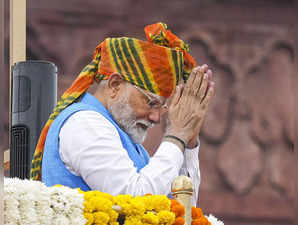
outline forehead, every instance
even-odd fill
[[[165,97],[161,96],[158,95],[151,92],[147,90],[145,90],[143,89],[144,92],[149,96],[151,97],[149,98],[156,99],[163,104],[165,103],[166,99]]]
[[[148,91],[145,92],[151,97],[157,99],[161,102],[165,102],[166,100],[166,98],[162,96],[160,96],[156,94],[152,93]]]
[[[138,86],[137,90],[141,92],[149,97],[153,100],[154,99],[160,101],[161,103],[165,103],[166,99],[165,97],[161,96],[160,96],[149,91],[141,88],[139,87]],[[135,90],[136,88],[133,86],[135,85],[130,85],[133,87],[134,87]]]

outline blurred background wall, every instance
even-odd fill
[[[202,178],[199,197],[199,206],[207,213],[213,213],[228,225],[294,225],[298,212],[293,206],[298,203],[297,190],[293,184],[298,178],[298,167],[294,155],[294,84],[297,79],[297,62],[298,34],[297,23],[298,6],[294,0],[165,0],[138,1],[134,0],[109,1],[99,0],[37,1],[27,0],[27,59],[50,60],[58,66],[59,97],[91,59],[94,49],[105,37],[126,36],[146,39],[143,30],[145,25],[161,21],[166,23],[171,30],[191,45],[191,53],[197,60],[200,65],[206,63],[214,70],[216,85],[216,96],[211,106],[201,134],[200,166]],[[0,109],[1,131],[1,149],[8,149],[8,90],[9,78],[8,73],[0,75],[0,91],[5,103]],[[155,127],[145,142],[152,155],[159,143],[162,125]],[[6,28],[6,65],[8,65],[9,30]]]

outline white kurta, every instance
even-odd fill
[[[193,205],[195,205],[198,195],[200,180],[199,159],[198,161],[199,146],[193,149],[185,149],[184,155],[177,145],[166,141],[162,142],[154,155],[150,159],[149,164],[138,172],[129,156],[127,152],[123,147],[117,130],[112,123],[99,113],[94,111],[79,111],[71,116],[62,127],[59,136],[59,152],[61,158],[69,171],[78,176],[81,176],[91,189],[109,193],[113,195],[121,194],[142,195],[149,193],[154,194],[166,194],[170,193],[172,181],[180,174],[189,175],[193,181],[195,193],[193,197]]]

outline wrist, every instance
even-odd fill
[[[192,149],[196,148],[199,144],[199,136],[195,136],[187,143],[186,148],[191,149]]]
[[[171,135],[176,137],[182,140],[185,144],[185,147],[186,145],[190,140],[190,136],[186,134],[188,133],[183,130],[173,127],[168,127],[170,128],[166,128],[166,130],[164,134],[164,136],[171,136]]]
[[[190,141],[186,146],[186,148],[191,149],[195,148],[196,146],[197,148],[198,142],[196,140],[194,141]]]
[[[181,139],[178,137],[174,135],[165,135],[163,138],[164,140],[172,143],[178,146],[183,153],[186,147],[185,142]]]

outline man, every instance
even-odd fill
[[[97,47],[92,62],[85,67],[77,79],[61,98],[45,127],[39,140],[32,164],[31,177],[35,179],[41,179],[49,186],[60,184],[74,188],[79,187],[84,190],[95,189],[113,194],[122,194],[143,195],[147,193],[158,194],[168,194],[173,180],[180,173],[188,174],[193,179],[196,199],[200,180],[198,157],[199,144],[197,139],[207,107],[214,92],[214,85],[210,80],[213,73],[205,66],[194,68],[195,62],[187,52],[188,48],[180,39],[166,29],[166,24],[158,23],[145,27],[148,42],[130,38],[108,38]],[[160,121],[160,113],[165,110],[167,100],[171,96],[168,111],[168,121],[163,141],[152,159],[141,145],[146,136],[148,129]],[[85,92],[94,81],[99,83],[94,95]],[[182,79],[186,80],[189,76],[187,83],[176,86]]]

